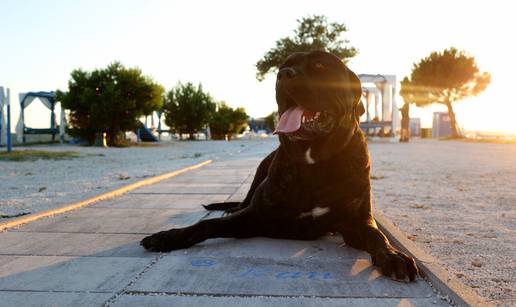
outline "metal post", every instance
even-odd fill
[[[55,127],[55,102],[52,102],[51,105],[51,121],[52,137],[52,142],[56,141],[55,140],[55,135],[54,131]]]
[[[22,101],[20,105],[21,109],[20,118],[21,116],[22,126],[22,143],[25,144],[26,142],[25,125],[24,116],[24,112],[25,96]]]
[[[161,141],[161,115],[162,113],[158,111],[157,113],[158,121],[158,128],[157,126],[158,132],[158,140]]]
[[[6,96],[7,110],[7,121],[6,125],[7,139],[6,138],[7,144],[7,152],[11,152],[12,151],[11,132],[11,125],[10,120],[11,122],[10,109],[10,90],[11,89],[7,88]]]

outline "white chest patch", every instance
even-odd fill
[[[305,153],[305,159],[308,164],[314,164],[315,162],[315,161],[311,156],[311,147],[309,147]]]
[[[308,212],[304,212],[299,215],[298,218],[302,218],[306,217],[311,216],[314,218],[317,218],[331,211],[330,210],[328,207],[315,207],[315,208]]]

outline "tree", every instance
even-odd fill
[[[126,131],[134,130],[137,125],[137,118],[160,108],[163,102],[162,97],[164,90],[162,86],[152,81],[150,77],[144,76],[139,68],[127,68],[117,61],[104,68],[88,72],[78,69],[72,71],[70,80],[68,84],[68,92],[57,91],[57,99],[62,102],[63,109],[70,109],[70,125],[69,134],[83,138],[92,144],[97,133],[106,133],[108,144],[116,146],[121,144],[123,140],[122,134]]]
[[[401,124],[401,131],[400,142],[409,142],[410,120],[409,114],[410,108],[410,104],[415,103],[416,97],[414,96],[414,92],[410,90],[411,86],[409,78],[405,77],[401,82],[400,96],[404,99],[404,104],[400,110],[402,115]]]
[[[325,50],[337,56],[345,62],[350,58],[356,55],[358,52],[356,48],[346,46],[349,42],[340,36],[349,29],[342,23],[332,22],[328,22],[326,17],[322,15],[312,15],[314,16],[303,18],[297,21],[299,26],[294,31],[295,37],[286,37],[276,41],[276,46],[267,52],[262,59],[257,62],[256,66],[258,71],[256,76],[259,81],[263,80],[269,71],[276,72],[281,64],[284,62],[289,55],[295,52],[303,52],[315,50]]]
[[[248,116],[243,108],[238,108],[234,109],[228,106],[223,102],[222,102],[217,105],[217,109],[212,118],[210,122],[210,129],[213,139],[231,139],[231,135],[236,133],[240,133],[247,125]]]
[[[413,103],[417,106],[423,107],[435,103],[444,104],[447,108],[450,119],[452,137],[457,138],[459,134],[455,113],[453,109],[453,103],[461,101],[469,97],[475,96],[483,92],[490,82],[490,74],[486,72],[481,73],[478,68],[476,63],[474,57],[468,55],[463,51],[459,51],[453,47],[440,52],[433,52],[414,66],[410,78],[405,78],[402,82],[402,88],[400,94],[407,103]]]
[[[182,139],[182,134],[188,133],[190,139],[194,139],[194,134],[204,129],[209,122],[215,110],[216,105],[210,95],[204,92],[200,83],[196,89],[191,82],[184,84],[180,83],[173,89],[168,92],[166,97],[166,101],[163,109],[165,114],[165,123],[174,131],[179,134]]]

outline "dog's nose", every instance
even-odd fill
[[[296,72],[293,68],[287,67],[285,68],[283,68],[278,72],[277,79],[280,80],[284,78],[285,78],[289,79],[294,77],[296,73]]]

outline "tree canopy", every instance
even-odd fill
[[[473,56],[467,55],[464,51],[460,51],[453,47],[440,52],[433,52],[427,57],[423,59],[418,63],[414,64],[410,78],[406,77],[402,80],[400,94],[406,103],[412,103],[418,106],[424,107],[435,103],[442,104],[447,107],[450,118],[452,137],[459,137],[459,133],[456,119],[452,103],[464,100],[466,98],[478,95],[486,89],[490,82],[490,74],[487,72],[480,72]]]
[[[216,105],[210,95],[203,91],[201,84],[196,87],[189,82],[185,84],[180,83],[174,88],[169,91],[166,96],[166,101],[163,108],[165,115],[165,123],[175,132],[181,134],[190,134],[190,139],[194,139],[194,134],[206,128],[211,119],[216,107]]]
[[[248,116],[243,108],[239,108],[233,109],[223,102],[221,102],[217,105],[217,109],[212,118],[210,122],[210,129],[213,139],[225,139],[228,135],[228,139],[231,138],[231,134],[240,133],[247,125]]]
[[[297,20],[298,24],[297,28],[294,32],[294,37],[288,37],[282,38],[276,41],[276,46],[268,51],[263,58],[258,61],[256,65],[258,71],[256,76],[259,81],[263,80],[268,72],[276,72],[279,67],[286,59],[291,54],[295,52],[303,52],[315,50],[325,50],[337,56],[345,62],[350,58],[356,55],[358,52],[356,48],[348,46],[349,41],[342,38],[342,34],[348,30],[344,23],[328,22],[327,17],[320,15],[315,15]]]
[[[150,113],[154,110],[161,108],[163,101],[162,97],[164,90],[162,86],[156,83],[149,77],[143,75],[139,68],[126,68],[119,62],[114,62],[103,69],[99,69],[89,72],[79,69],[72,71],[68,86],[68,92],[57,91],[57,100],[61,101],[63,108],[70,110],[70,128],[68,133],[86,139],[90,144],[94,141],[96,133],[107,133],[108,145],[118,145],[123,141],[122,133],[136,128],[136,121],[138,117]]]

